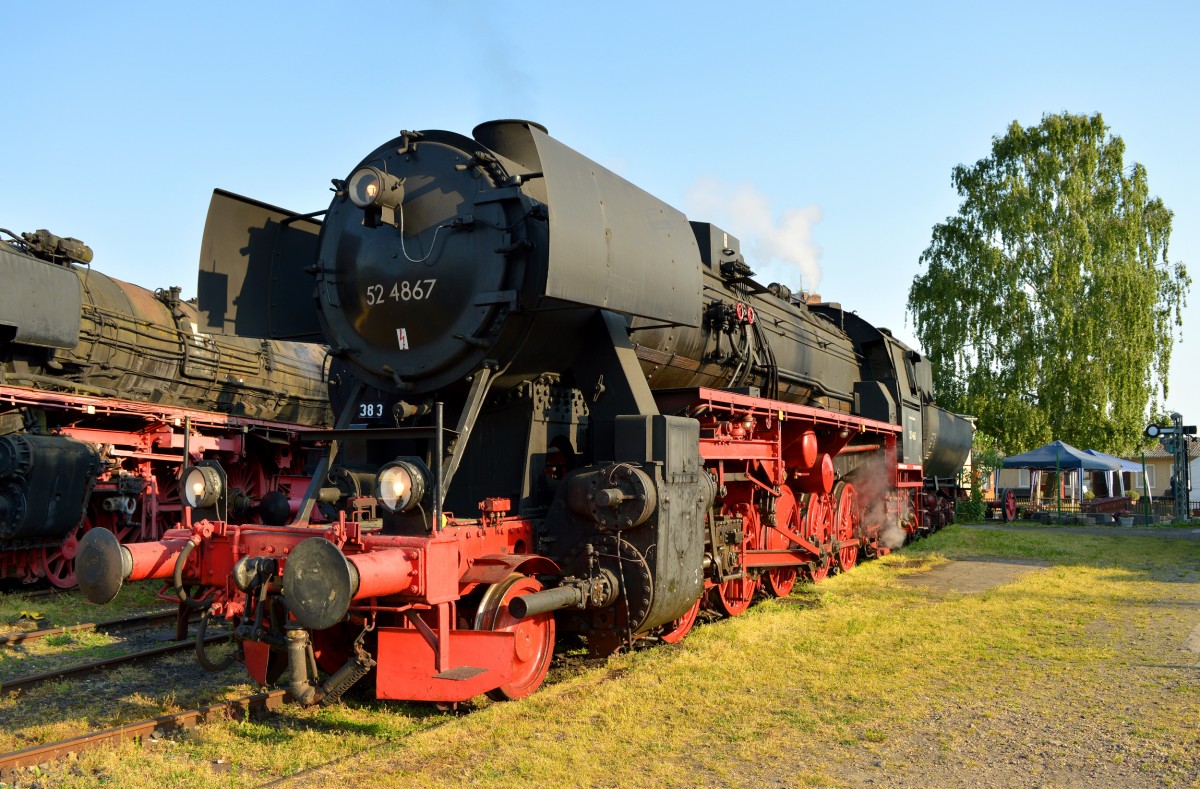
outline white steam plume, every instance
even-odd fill
[[[894,515],[890,516],[887,511],[889,492],[889,476],[882,458],[870,457],[856,467],[849,477],[856,488],[861,501],[866,502],[866,509],[863,515],[863,524],[868,533],[876,531],[879,544],[891,550],[897,550],[904,545],[907,535]]]
[[[690,220],[710,222],[740,239],[743,256],[755,272],[755,279],[765,284],[776,281],[796,291],[816,292],[822,278],[819,262],[821,248],[813,242],[813,226],[823,218],[820,206],[815,204],[788,209],[776,215],[769,199],[748,182],[731,186],[711,177],[701,177],[685,192],[685,210]]]

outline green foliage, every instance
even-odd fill
[[[1004,454],[998,449],[995,438],[979,430],[974,434],[971,454],[972,466],[971,492],[969,498],[956,502],[956,518],[961,522],[978,522],[985,519],[987,510],[983,495],[983,481],[991,476],[993,472],[1002,466]]]
[[[976,485],[971,490],[969,498],[959,500],[956,504],[956,520],[960,522],[975,523],[985,520],[987,509],[983,496],[983,492],[980,486]]]
[[[1138,445],[1147,414],[1164,398],[1174,336],[1191,282],[1184,265],[1167,260],[1172,215],[1159,198],[1149,196],[1146,171],[1140,164],[1124,165],[1124,141],[1109,134],[1101,115],[1045,115],[1039,125],[1024,127],[1013,121],[1004,137],[994,137],[991,154],[973,166],[955,166],[951,180],[962,199],[958,214],[933,227],[932,240],[920,259],[927,271],[915,278],[907,299],[921,344],[934,363],[936,391],[943,406],[978,417],[978,425],[1006,451],[1022,451],[1057,438],[1121,455]]]

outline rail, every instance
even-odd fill
[[[34,630],[8,635],[0,636],[0,646],[11,646],[59,634],[84,632],[94,630],[105,632],[124,629],[134,629],[162,622],[175,621],[179,612],[171,610],[138,615],[94,623],[83,623],[59,627]]]
[[[124,740],[145,737],[157,730],[168,731],[183,728],[192,728],[214,717],[224,717],[228,715],[239,718],[258,712],[274,711],[282,705],[286,691],[276,690],[243,697],[215,704],[162,716],[0,755],[0,778],[5,778],[15,769],[44,763],[52,759]]]
[[[0,692],[22,691],[28,688],[51,680],[96,673],[113,666],[153,659],[164,655],[195,648],[195,641],[188,640],[129,654],[93,661],[87,663],[14,678],[10,680],[0,681]],[[208,644],[230,639],[228,633],[207,637],[204,642]]]

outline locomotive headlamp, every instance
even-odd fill
[[[347,183],[347,194],[353,204],[365,210],[375,209],[379,211],[379,217],[384,223],[395,224],[394,212],[402,203],[404,199],[403,179],[398,178],[377,168],[368,166],[360,168],[352,173]]]
[[[196,466],[187,470],[183,479],[183,497],[187,506],[194,508],[208,508],[216,504],[221,495],[222,489],[222,482],[220,474],[215,468],[208,466]]]
[[[415,507],[424,499],[428,484],[428,474],[423,465],[413,460],[398,459],[385,465],[379,473],[376,492],[379,503],[389,512],[405,512]]]

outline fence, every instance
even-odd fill
[[[1092,515],[1131,516],[1143,522],[1148,518],[1152,523],[1174,520],[1174,499],[1169,497],[1152,497],[1148,502],[1144,496],[1135,503],[1127,497],[1100,499],[1082,502],[1065,499],[1061,501],[1043,498],[1037,501],[1018,495],[1016,500],[1018,519],[1039,520],[1057,517],[1060,513],[1064,516]],[[1200,518],[1200,498],[1193,497],[1189,501],[1190,518]],[[1002,520],[1001,510],[993,508],[990,516]]]

